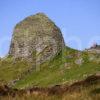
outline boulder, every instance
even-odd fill
[[[9,55],[15,58],[24,58],[29,60],[30,59],[37,62],[37,63],[41,63],[40,64],[46,61],[51,59],[61,51],[65,46],[64,40],[62,34],[60,30],[55,24],[54,22],[49,19],[46,15],[42,13],[38,13],[38,14],[30,16],[26,18],[15,26],[15,27],[12,38],[9,53]]]

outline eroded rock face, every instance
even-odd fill
[[[42,13],[38,13],[38,14],[28,17],[16,25],[16,27],[15,27],[12,39],[10,48],[9,55],[13,56],[15,58],[20,58],[18,57],[29,59],[29,58],[35,60],[40,63],[50,59],[53,58],[56,54],[60,52],[63,47],[64,49],[65,43],[64,45],[64,40],[61,33],[60,29],[44,14]]]

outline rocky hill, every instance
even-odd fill
[[[99,50],[99,46],[96,45],[91,48],[84,51],[79,51],[66,46],[65,45],[64,40],[62,34],[60,30],[46,15],[42,13],[38,13],[38,14],[30,16],[26,18],[15,26],[14,32],[12,37],[11,44],[8,56],[1,59],[0,60],[0,100],[12,100],[16,99],[17,100],[29,100],[33,99],[38,100],[63,100],[61,99],[68,100],[99,100],[100,96],[99,97],[100,91],[100,54],[97,52],[92,52],[95,50]],[[35,70],[34,65],[37,64],[36,69],[39,65],[39,70]],[[55,94],[59,92],[61,94]],[[47,90],[45,94],[44,91]],[[3,96],[1,95],[5,96],[7,97],[1,97]],[[49,93],[48,92],[49,90],[51,92]],[[25,95],[22,93],[25,92]],[[96,80],[98,80],[97,82],[96,84]],[[48,95],[46,95],[47,92],[48,93]]]
[[[14,31],[11,43],[9,54],[10,55],[15,58],[24,58],[36,61],[37,64],[44,62],[47,60],[49,60],[59,53],[62,49],[65,46],[64,41],[62,34],[60,30],[55,24],[54,22],[49,19],[46,15],[42,13],[38,13],[38,14],[30,16],[26,18],[22,21],[16,25]]]

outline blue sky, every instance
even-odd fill
[[[100,0],[1,0],[0,3],[0,43],[0,56],[2,56],[6,55],[9,49],[9,48],[11,37],[13,33],[13,29],[15,25],[26,17],[30,15],[32,15],[39,12],[43,12],[49,16],[60,28],[61,29],[65,40],[67,45],[73,48],[82,50],[89,47],[92,43],[97,42],[99,45],[100,43]]]

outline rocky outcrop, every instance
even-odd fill
[[[95,53],[100,54],[100,45],[96,44],[94,44],[91,48],[84,50],[92,53]]]
[[[30,16],[25,19],[16,25],[12,38],[11,44],[9,52],[9,55],[13,56],[15,58],[20,58],[31,59],[39,63],[45,62],[45,61],[50,59],[52,58],[64,48],[65,44],[64,45],[64,40],[62,34],[60,30],[46,15],[42,13],[38,13],[38,14]]]

